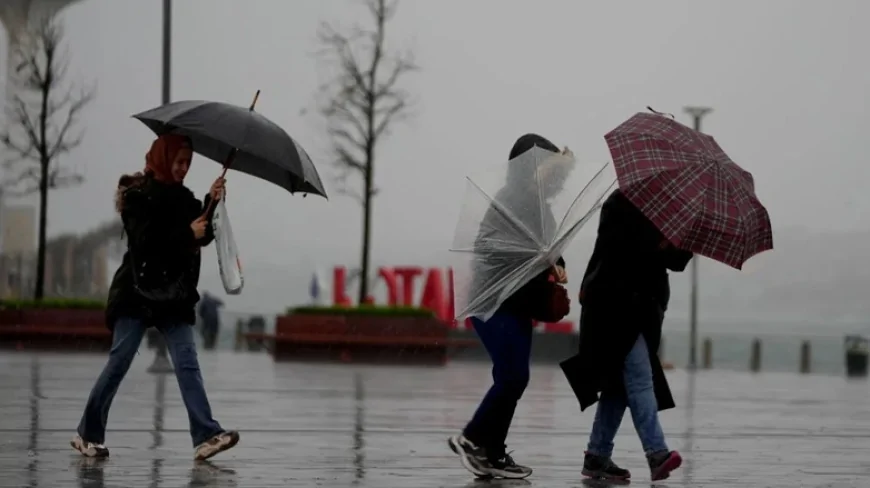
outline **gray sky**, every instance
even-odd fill
[[[632,2],[628,5],[602,1],[404,0],[388,32],[393,46],[414,48],[423,71],[406,79],[406,86],[418,95],[417,116],[411,123],[397,128],[380,149],[376,178],[380,190],[374,211],[374,262],[441,264],[451,241],[468,167],[505,159],[515,137],[533,130],[573,149],[579,160],[605,162],[609,155],[602,135],[647,105],[689,122],[680,107],[691,104],[715,107],[703,124],[735,161],[755,175],[757,189],[773,220],[777,250],[752,260],[741,274],[709,261],[703,262],[702,316],[729,319],[787,320],[821,316],[833,322],[857,320],[870,310],[862,296],[870,273],[862,251],[870,244],[870,200],[864,136],[870,129],[870,117],[864,98],[870,75],[863,51],[870,42],[864,20],[870,15],[870,4],[856,0],[813,2],[801,0]],[[311,107],[320,71],[312,57],[319,21],[367,21],[364,9],[344,0],[186,0],[175,2],[173,99],[217,99],[247,105],[256,89],[263,90],[257,109],[281,125],[308,149],[327,181],[331,173],[320,119],[299,112]],[[98,82],[98,95],[83,118],[88,131],[84,145],[66,160],[88,176],[84,186],[51,194],[50,233],[78,231],[112,217],[113,190],[119,173],[140,169],[153,134],[129,115],[160,103],[160,1],[83,0],[63,13],[72,60],[71,79]],[[293,197],[278,188],[239,174],[230,174],[228,207],[246,272],[246,293],[228,300],[231,310],[277,310],[306,298],[309,275],[317,265],[325,272],[337,263],[355,265],[358,259],[360,209],[354,201],[334,194],[332,200]],[[573,294],[584,269],[594,232],[594,221],[567,253]],[[187,183],[201,195],[220,171],[217,164],[198,158]],[[679,322],[686,314],[687,276],[675,276],[672,315]],[[212,250],[206,257],[204,288],[221,289]]]

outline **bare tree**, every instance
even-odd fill
[[[335,164],[339,170],[339,192],[358,200],[363,209],[362,241],[359,298],[361,304],[368,295],[368,280],[370,252],[372,200],[376,192],[373,182],[377,146],[395,123],[410,116],[411,94],[398,85],[405,75],[418,69],[411,51],[388,52],[385,37],[387,23],[396,12],[398,0],[365,0],[374,25],[367,28],[355,26],[343,31],[329,24],[323,24],[318,34],[322,57],[332,64],[337,73],[333,79],[320,87],[321,103],[319,109],[326,121]],[[354,191],[348,183],[348,177],[358,174],[362,180],[361,191]]]
[[[10,88],[14,91],[7,101],[5,126],[0,131],[0,143],[5,149],[2,164],[4,176],[0,183],[7,193],[20,196],[38,192],[40,204],[35,299],[43,299],[44,293],[48,194],[50,190],[81,184],[83,177],[60,164],[60,156],[71,151],[80,145],[83,135],[76,127],[80,113],[93,98],[94,90],[64,86],[68,63],[68,54],[61,50],[63,31],[59,24],[50,19],[26,34],[13,52],[15,73],[8,77],[15,81]]]

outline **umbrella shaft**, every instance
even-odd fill
[[[227,157],[223,166],[223,170],[221,174],[221,178],[225,177],[228,170],[232,164],[238,151],[238,148],[233,148],[229,153]],[[260,90],[257,90],[255,94],[251,104],[249,108],[250,112],[254,110],[260,94]]]
[[[223,170],[221,174],[221,178],[224,178],[228,169],[229,169],[233,162],[238,151],[238,150],[234,148],[229,153],[225,161],[223,166]]]
[[[223,170],[221,174],[220,178],[225,178],[227,172],[234,160],[238,150],[234,148],[229,153],[227,157],[223,166]],[[217,202],[213,199],[212,199],[202,215],[207,216],[211,212]]]

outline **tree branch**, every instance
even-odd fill
[[[0,187],[13,194],[26,194],[39,190],[44,167],[48,174],[46,183],[48,188],[58,188],[82,183],[82,176],[59,166],[58,157],[73,150],[81,144],[84,132],[77,129],[80,114],[93,99],[95,92],[94,88],[80,89],[63,86],[68,68],[68,55],[65,49],[61,49],[63,32],[59,24],[49,20],[21,36],[22,41],[13,54],[15,70],[10,76],[12,83],[9,89],[14,91],[6,110],[5,125],[0,131],[0,145],[5,150],[1,165],[7,175],[0,183]],[[42,103],[43,97],[47,100],[44,107]],[[45,123],[44,132],[41,123],[44,119]]]
[[[81,184],[84,180],[83,176],[69,169],[60,167],[56,165],[49,173],[49,188],[56,189],[64,188]]]
[[[320,46],[317,56],[328,63],[335,73],[334,77],[318,89],[320,115],[327,121],[327,133],[332,147],[333,161],[339,173],[336,178],[340,185],[339,193],[350,196],[365,205],[367,181],[370,196],[377,193],[371,182],[375,150],[382,136],[388,133],[391,126],[409,115],[410,95],[399,87],[405,75],[419,69],[411,52],[391,53],[387,48],[386,27],[397,11],[398,0],[363,0],[372,22],[369,27],[352,26],[343,30],[327,23],[321,24],[316,37]],[[362,191],[350,191],[347,187],[347,179],[352,174],[359,174],[363,180]]]
[[[84,91],[78,96],[70,101],[66,117],[56,135],[50,145],[49,154],[49,159],[53,159],[60,154],[68,152],[78,147],[82,141],[83,135],[81,134],[68,140],[68,134],[72,127],[76,124],[79,114],[87,104],[91,102],[94,96],[94,91],[90,89]]]

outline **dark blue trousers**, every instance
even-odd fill
[[[477,445],[485,448],[491,457],[501,457],[506,447],[505,443],[518,401],[522,396],[529,382],[531,346],[533,327],[532,320],[520,319],[507,314],[497,313],[485,322],[475,318],[471,320],[475,330],[491,358],[493,365],[492,373],[493,384],[484,397],[472,418],[464,430],[463,435]]]

